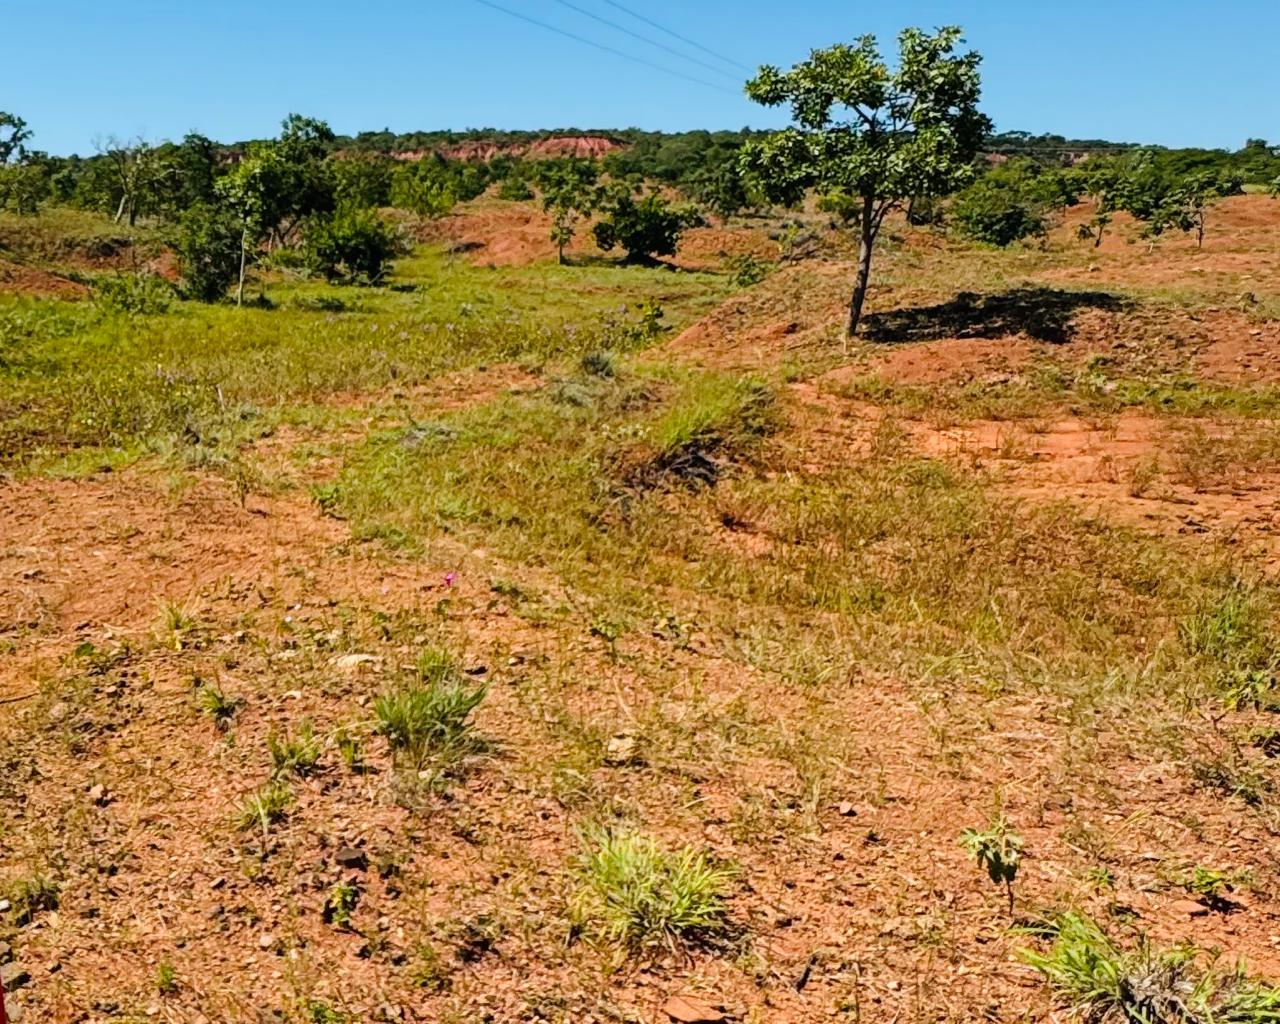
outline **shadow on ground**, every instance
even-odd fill
[[[865,318],[865,337],[870,341],[891,342],[931,341],[946,338],[991,338],[1024,333],[1035,340],[1059,344],[1071,341],[1074,333],[1072,320],[1078,310],[1085,308],[1113,311],[1126,308],[1130,301],[1111,293],[1091,291],[1067,291],[1048,288],[1022,288],[986,296],[964,291],[947,303],[872,314]]]

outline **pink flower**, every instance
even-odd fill
[[[443,578],[444,584],[448,587],[453,587],[458,575],[456,571],[448,571]]]

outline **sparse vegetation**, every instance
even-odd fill
[[[1098,1024],[1187,1024],[1194,1021],[1237,1021],[1246,1024],[1263,1024],[1280,1019],[1280,990],[1248,978],[1243,964],[1225,970],[1214,965],[1202,966],[1194,948],[1159,949],[1143,937],[1134,950],[1122,950],[1092,920],[1068,913],[1054,923],[1052,946],[1048,953],[1024,952],[1024,959],[1043,973],[1066,1008]]]
[[[1274,989],[1234,965],[1273,963],[1280,742],[1280,612],[1273,497],[1280,479],[1279,205],[1258,190],[1280,172],[1280,148],[1253,138],[1239,152],[1150,148],[980,129],[976,64],[952,31],[909,32],[888,62],[868,40],[818,51],[790,72],[762,68],[751,92],[797,109],[790,131],[334,134],[323,121],[291,115],[270,140],[113,140],[83,160],[37,153],[22,119],[0,115],[0,609],[0,959],[27,1019],[275,1019],[291,1024],[403,1020],[1019,1020],[1044,1016],[1046,994],[1007,967],[1012,946],[1031,943],[1063,1017],[1124,1022],[1280,1021]],[[866,312],[850,308],[871,269],[876,266]]]

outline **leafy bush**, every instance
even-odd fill
[[[174,289],[168,282],[158,275],[150,273],[126,274],[100,278],[93,286],[94,301],[106,308],[130,313],[149,314],[161,314],[168,311],[174,298]]]
[[[179,258],[184,292],[188,297],[205,302],[215,302],[224,298],[229,285],[237,279],[241,259],[242,229],[233,215],[216,207],[202,204],[190,209],[182,220],[175,246]]]
[[[714,864],[707,854],[687,846],[674,851],[663,850],[651,839],[640,835],[602,830],[584,836],[584,848],[575,867],[582,886],[574,911],[584,921],[597,921],[608,938],[635,948],[660,944],[674,947],[677,942],[704,939],[725,932],[727,925],[724,901],[726,889],[734,874],[729,869]]]
[[[1144,937],[1134,951],[1121,950],[1093,921],[1068,913],[1057,922],[1053,946],[1046,955],[1024,950],[1022,958],[1045,975],[1058,997],[1091,1024],[1199,1024],[1204,1021],[1237,1024],[1274,1024],[1280,1020],[1280,990],[1247,978],[1243,964],[1225,972],[1198,968],[1195,949],[1157,950]]]
[[[353,282],[376,283],[388,272],[391,259],[398,253],[398,241],[394,232],[373,210],[346,208],[330,216],[315,219],[308,227],[306,235],[306,251],[312,268],[330,280],[344,280]]]
[[[673,206],[655,192],[637,201],[629,192],[619,191],[603,203],[604,218],[593,229],[596,244],[605,252],[619,246],[625,250],[627,262],[653,262],[656,256],[674,255],[684,229],[702,222],[694,208]]]
[[[375,703],[378,731],[386,737],[395,757],[404,757],[413,767],[420,767],[429,761],[446,764],[458,760],[477,747],[469,717],[487,694],[484,686],[471,687],[464,682],[455,662],[446,653],[431,649],[419,659],[416,681],[383,694]]]
[[[1030,191],[1031,180],[989,172],[958,194],[951,208],[951,215],[958,227],[965,235],[978,241],[1003,247],[1027,237],[1042,235],[1046,229],[1047,206]]]
[[[725,264],[730,274],[730,279],[735,286],[745,288],[760,282],[768,276],[772,269],[771,265],[749,253],[730,256],[726,259]]]

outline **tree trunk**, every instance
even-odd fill
[[[1202,216],[1197,222],[1197,247],[1198,249],[1202,248],[1205,231],[1205,223]]]
[[[127,193],[123,193],[118,208],[114,217],[113,222],[118,224],[123,218],[126,207],[127,199],[128,198]]]
[[[238,308],[242,306],[246,266],[247,232],[247,227],[242,230],[241,248],[239,268],[238,285],[236,296],[236,302]]]
[[[857,274],[854,289],[850,300],[847,336],[852,339],[856,335],[869,282],[873,247],[875,239],[875,224],[872,198],[864,198],[860,221],[860,243]]]

